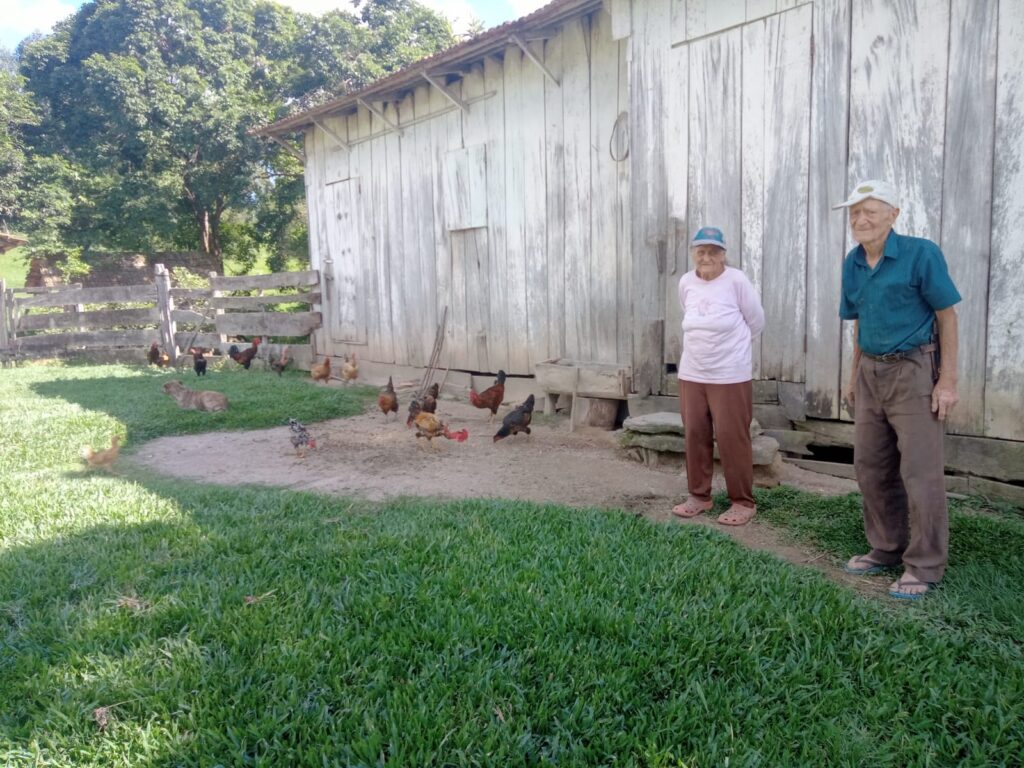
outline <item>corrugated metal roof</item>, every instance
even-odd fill
[[[358,99],[370,100],[376,94],[386,93],[425,83],[420,72],[424,70],[436,70],[444,66],[452,66],[478,60],[505,47],[513,34],[522,34],[558,23],[600,8],[603,0],[553,0],[549,4],[526,16],[494,28],[432,56],[418,61],[362,89],[329,101],[319,106],[285,118],[253,131],[255,135],[279,135],[303,130],[313,124],[315,118],[349,110],[356,105]]]

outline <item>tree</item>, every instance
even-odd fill
[[[317,19],[268,2],[249,0],[92,0],[48,35],[22,46],[21,72],[43,112],[40,126],[27,134],[38,155],[66,159],[74,185],[72,211],[61,225],[61,236],[69,244],[151,250],[168,246],[197,247],[221,261],[224,252],[223,229],[226,215],[259,221],[260,206],[295,212],[299,203],[294,186],[282,182],[301,171],[283,150],[249,134],[253,128],[333,94],[329,83],[340,82],[343,89],[357,87],[387,70],[447,45],[452,38],[446,24],[428,21],[434,15],[408,0],[374,0],[363,8],[366,19],[336,11]],[[384,17],[413,35],[399,45]]]
[[[24,79],[17,72],[17,63],[13,54],[7,49],[0,47],[0,219],[8,219],[19,210],[19,185],[25,172],[26,158],[23,133],[25,128],[39,121],[31,98],[24,90]]]

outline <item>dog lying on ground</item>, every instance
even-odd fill
[[[227,397],[223,393],[212,391],[193,391],[184,386],[181,381],[174,380],[164,383],[163,388],[164,392],[170,395],[182,409],[193,409],[201,411],[226,411],[229,405]]]

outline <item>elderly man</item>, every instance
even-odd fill
[[[962,298],[951,280],[940,248],[930,240],[899,235],[892,228],[900,212],[897,190],[886,181],[874,180],[859,183],[846,201],[833,208],[848,208],[852,237],[859,245],[849,252],[843,264],[840,317],[855,320],[853,368],[847,398],[855,408],[855,471],[862,492],[865,534],[872,551],[850,559],[844,570],[867,575],[904,564],[904,573],[889,587],[892,597],[917,600],[942,581],[948,558],[948,517],[944,484],[943,436],[945,419],[957,402],[957,319],[954,307]]]

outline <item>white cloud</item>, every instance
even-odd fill
[[[12,49],[27,36],[35,32],[49,33],[55,23],[73,14],[80,4],[80,0],[5,0],[0,29],[0,44]]]

